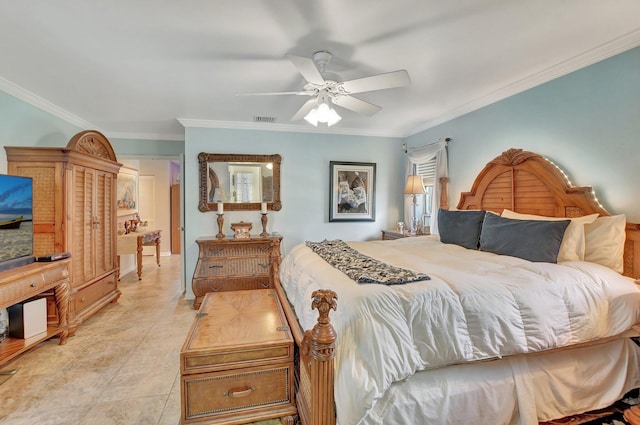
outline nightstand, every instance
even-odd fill
[[[183,425],[201,423],[225,425],[253,422],[279,418],[282,425],[294,425],[296,412],[294,396],[294,344],[292,335],[275,289],[255,289],[251,290],[209,293],[205,296],[180,353],[181,389],[181,421]]]
[[[382,240],[390,240],[403,238],[413,236],[406,232],[402,232],[395,230],[382,230],[381,232],[382,236]]]
[[[408,232],[400,232],[396,230],[382,230],[381,232],[382,236],[382,240],[391,240],[409,237],[421,236],[425,236],[429,235],[428,233],[416,234],[411,234]]]

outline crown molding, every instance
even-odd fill
[[[41,110],[57,117],[65,121],[82,129],[91,128],[103,132],[103,131],[91,123],[31,92],[9,81],[4,78],[0,77],[0,90],[25,102]]]
[[[324,134],[378,137],[389,137],[400,138],[404,136],[400,133],[396,132],[388,132],[372,130],[367,130],[333,127],[329,129],[325,127],[303,126],[288,124],[243,122],[207,120],[198,119],[178,118],[178,121],[186,128],[214,128],[221,129],[252,130],[288,132]]]
[[[627,34],[553,66],[520,80],[507,85],[484,96],[454,108],[435,118],[430,120],[403,136],[408,137],[486,106],[550,81],[609,58],[636,47],[640,46],[640,28]]]
[[[142,140],[165,141],[184,141],[185,139],[184,134],[171,134],[149,133],[137,133],[115,132],[104,132],[105,136],[106,136],[110,139],[125,139]]]

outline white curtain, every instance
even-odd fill
[[[436,171],[434,185],[434,192],[432,198],[432,212],[429,225],[431,234],[438,234],[437,220],[438,210],[440,206],[441,189],[440,178],[449,176],[448,175],[447,142],[442,141],[421,147],[409,148],[407,151],[407,157],[406,176],[413,174],[414,164],[421,164],[432,160],[436,157]],[[404,206],[404,215],[406,223],[411,223],[412,211],[412,196],[406,196]]]

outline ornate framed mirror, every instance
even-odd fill
[[[271,155],[219,154],[201,152],[198,156],[199,164],[199,210],[204,212],[209,211],[216,211],[218,202],[222,202],[225,211],[260,210],[263,202],[267,204],[267,209],[277,211],[281,209],[280,190],[280,178],[281,156],[277,154]]]

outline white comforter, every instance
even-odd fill
[[[338,421],[340,425],[357,424],[391,385],[421,370],[509,355],[542,351],[620,334],[640,321],[640,291],[633,281],[599,265],[585,262],[566,262],[561,264],[533,263],[513,257],[495,255],[440,243],[436,237],[417,237],[392,241],[350,242],[350,246],[367,255],[395,265],[428,274],[432,280],[401,285],[358,284],[325,262],[303,244],[296,246],[284,259],[281,266],[281,282],[304,329],[311,329],[317,321],[317,312],[310,309],[311,295],[316,289],[329,288],[338,294],[338,308],[330,317],[338,335],[336,355],[336,380],[335,395]]]

